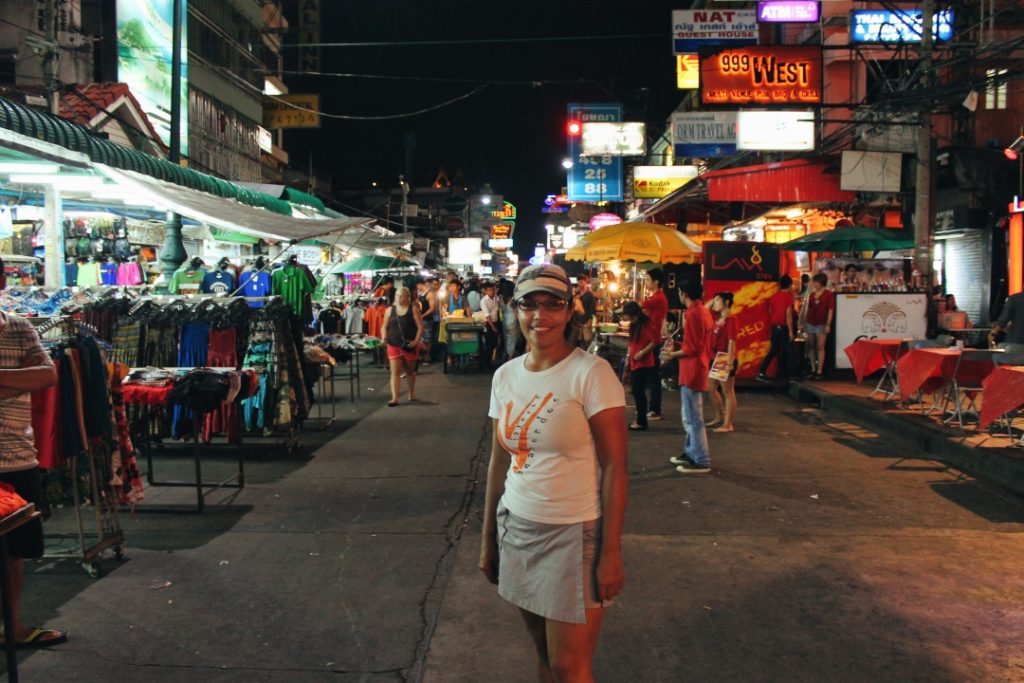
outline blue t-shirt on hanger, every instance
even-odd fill
[[[118,267],[116,263],[112,262],[105,262],[100,265],[100,274],[101,284],[106,285],[117,285],[117,271]]]
[[[233,274],[227,271],[219,270],[207,272],[200,286],[200,291],[207,293],[218,295],[227,295],[234,291],[234,278]]]
[[[248,270],[242,273],[240,277],[240,284],[241,288],[238,293],[239,296],[252,297],[266,297],[271,295],[271,278],[270,273],[263,271]],[[252,307],[256,308],[264,306],[264,302],[259,301],[249,301],[248,304]]]

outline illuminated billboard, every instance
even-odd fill
[[[850,23],[850,41],[856,43],[921,43],[923,12],[919,9],[899,9],[895,11],[883,10],[855,10],[851,12]],[[949,41],[953,35],[953,12],[949,10],[936,12],[933,17],[933,38],[937,41]]]
[[[822,55],[820,47],[800,46],[745,46],[734,48],[702,48],[700,54],[700,72],[702,104],[816,104],[822,102]]]
[[[116,0],[118,65],[118,81],[126,83],[155,128],[164,144],[169,144],[171,124],[171,85],[174,0]],[[181,76],[181,110],[180,133],[182,158],[188,154],[187,21],[187,0],[181,0],[182,39],[181,52],[182,67]]]

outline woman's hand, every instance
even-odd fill
[[[602,549],[597,568],[597,579],[598,599],[604,601],[610,601],[620,593],[625,583],[625,574],[621,554],[618,550],[606,552]]]
[[[481,542],[481,550],[478,568],[485,576],[490,583],[497,585],[499,574],[499,556],[497,542],[493,535],[484,533]]]

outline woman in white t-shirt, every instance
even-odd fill
[[[622,589],[625,579],[621,554],[621,537],[627,497],[625,394],[609,362],[569,345],[566,332],[573,314],[571,284],[563,269],[556,266],[529,266],[518,276],[513,297],[518,321],[530,349],[528,353],[506,362],[493,377],[489,415],[493,420],[492,450],[488,474],[479,569],[498,587],[500,595],[518,607],[537,648],[539,681],[593,681],[592,663],[605,608]]]

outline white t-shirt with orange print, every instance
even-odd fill
[[[512,456],[502,502],[512,514],[534,522],[549,524],[570,524],[598,519],[601,515],[600,492],[601,472],[588,419],[604,410],[625,406],[625,394],[622,385],[608,361],[577,348],[558,364],[544,371],[532,372],[525,369],[525,355],[504,364],[495,372],[492,383],[489,416],[498,420],[498,441]]]

